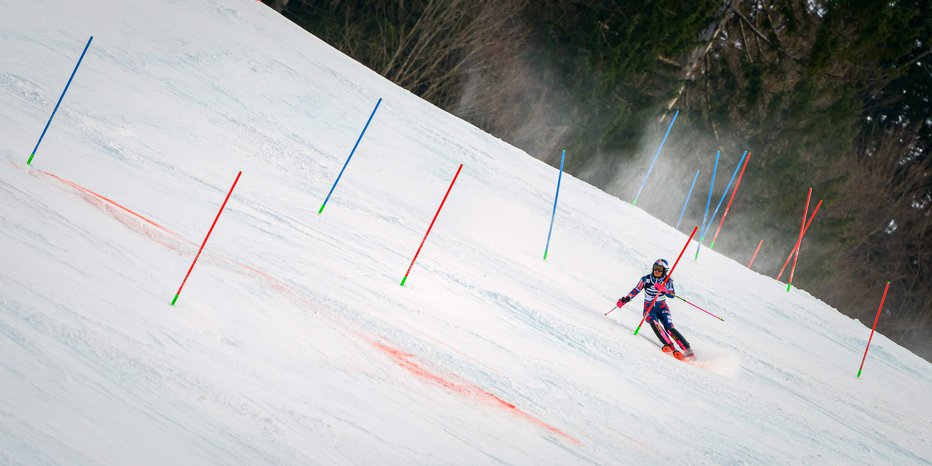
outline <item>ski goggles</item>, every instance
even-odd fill
[[[661,266],[653,266],[653,271],[655,272],[659,272],[663,273],[665,272],[665,268]]]

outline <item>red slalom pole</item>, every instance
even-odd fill
[[[748,152],[747,156],[739,174],[735,187],[732,192],[725,210],[716,231],[710,244],[710,249],[714,248],[715,241],[723,225],[741,182],[743,175],[753,153]]]
[[[785,270],[799,245],[798,241],[791,250],[777,277],[777,280],[780,280],[782,274]],[[803,235],[804,237],[808,230],[823,201],[819,200],[806,225]]]
[[[183,280],[171,303],[172,307],[175,304],[184,286],[206,243],[220,216],[238,181],[243,171],[239,171],[235,179],[210,228]]]
[[[724,321],[724,319],[712,313],[693,303],[675,294],[675,298],[679,299],[696,308],[710,315],[711,316],[716,318],[722,321]]]
[[[803,221],[802,219],[800,232],[796,248],[787,288],[787,292],[789,292],[792,284],[794,274],[798,259],[802,239],[805,233],[805,228],[809,205],[811,200],[812,187],[810,187],[808,191],[806,204],[804,208]]]
[[[692,232],[684,246],[670,270],[661,285],[665,285],[670,278],[677,265],[690,242],[698,230],[698,226],[695,226]],[[650,303],[648,307],[648,312],[643,315],[641,320],[639,324],[634,332],[634,335],[637,335],[650,310],[660,296],[659,292],[655,297]]]
[[[455,175],[438,208],[415,254],[413,259],[402,280],[399,286],[404,286],[410,272],[437,218],[463,166],[462,162],[458,168]]]
[[[887,281],[880,304],[877,312],[875,318],[867,345],[862,360],[861,364],[858,371],[857,377],[860,377],[869,347],[878,322],[886,295],[891,283]]]
[[[761,239],[747,266],[750,269],[754,261],[757,256],[760,249],[764,240],[762,239]]]

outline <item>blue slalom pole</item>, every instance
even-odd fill
[[[31,165],[33,159],[43,138],[47,131],[53,118],[57,111],[78,69],[93,39],[91,35],[84,49],[81,54],[77,63],[63,91],[58,100],[48,121],[27,161],[27,165]]]
[[[545,247],[544,260],[548,259],[547,258],[549,248],[549,244],[551,237],[557,203],[564,165],[565,157],[565,149],[563,149],[561,156],[561,161],[555,198],[551,222],[548,234],[547,242]]]
[[[710,183],[710,187],[707,199],[707,204],[705,208],[705,211],[702,224],[701,223],[703,230],[706,223],[707,219],[714,186],[715,179],[720,156],[720,151],[717,151],[716,153],[712,176]],[[698,258],[699,250],[701,248],[702,240],[701,235],[697,247],[696,255],[695,256],[695,260],[699,259]]]
[[[725,198],[729,192],[734,181],[748,153],[749,152],[745,151],[738,163],[732,176],[727,185],[725,190],[712,215],[709,219],[708,224],[703,226],[703,231],[699,238],[701,243],[704,236],[708,232],[715,217]]]
[[[678,114],[678,109],[674,115],[672,120],[668,128],[656,153],[651,163],[647,173],[633,201],[632,205],[636,205],[639,197],[656,162],[658,158],[670,132],[674,124]]]
[[[329,192],[321,206],[317,214],[320,215],[324,209],[335,188],[357,148],[376,112],[383,98],[379,98],[359,137],[353,147],[348,157]]]
[[[698,178],[700,170],[697,169],[693,179],[683,207],[680,215],[676,225],[676,229],[678,229],[680,225],[682,219],[691,197],[691,194]]]

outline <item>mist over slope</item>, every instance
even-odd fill
[[[862,378],[854,377],[870,329],[799,290],[793,290],[704,248],[694,261],[691,248],[674,273],[679,294],[724,316],[725,323],[673,301],[673,319],[699,354],[693,365],[665,356],[649,331],[635,335],[641,299],[604,316],[659,256],[673,260],[688,237],[630,205],[564,173],[548,260],[542,258],[558,172],[554,169],[402,90],[253,1],[153,1],[129,5],[105,1],[29,3],[2,1],[0,132],[0,258],[0,462],[11,464],[484,464],[737,463],[782,464],[819,463],[928,464],[932,455],[929,363],[876,334]],[[89,35],[95,38],[30,168],[24,164],[80,52]],[[238,171],[244,172],[175,306],[169,304]],[[464,167],[404,287],[398,286],[460,162]],[[382,103],[322,215],[316,214],[379,97]]]

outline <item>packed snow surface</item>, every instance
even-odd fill
[[[412,95],[300,29],[261,3],[247,0],[0,1],[0,420],[0,463],[7,464],[781,464],[929,464],[932,459],[932,372],[930,364],[877,333],[860,379],[855,377],[870,330],[801,290],[786,291],[785,285],[705,248],[694,260],[694,242],[673,273],[680,295],[724,318],[721,322],[677,300],[671,303],[674,321],[699,355],[691,365],[665,355],[646,325],[636,337],[642,298],[604,316],[660,256],[673,262],[693,225],[678,231],[629,204],[564,173],[548,259],[542,258],[559,171]],[[95,37],[32,163],[25,164],[89,36]],[[169,305],[239,171],[241,177],[175,306]],[[464,165],[403,288],[399,285],[460,163]],[[384,99],[322,214],[317,213],[379,98]]]

